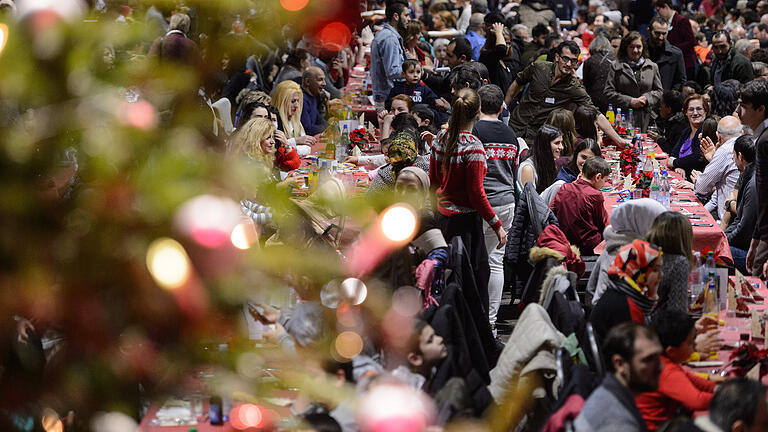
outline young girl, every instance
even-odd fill
[[[533,146],[530,153],[526,159],[521,162],[518,171],[518,178],[522,187],[527,183],[532,182],[539,194],[554,183],[557,173],[555,161],[559,158],[563,149],[563,139],[562,132],[556,127],[545,123],[539,130],[535,138]]]
[[[463,88],[457,92],[452,105],[452,113],[447,130],[442,131],[433,139],[429,170],[430,182],[437,195],[438,223],[447,241],[460,235],[470,255],[478,288],[485,299],[483,307],[487,312],[488,306],[488,298],[487,285],[490,273],[486,248],[484,243],[483,220],[492,226],[499,240],[499,249],[506,244],[506,233],[487,199],[483,185],[483,181],[487,170],[484,146],[471,132],[480,110],[480,100],[476,92],[469,88]]]
[[[648,241],[659,246],[664,252],[663,276],[660,282],[658,293],[659,299],[653,315],[663,310],[672,310],[682,312],[688,312],[687,301],[688,277],[694,263],[692,248],[693,233],[691,224],[687,217],[680,213],[667,211],[657,216],[647,236]]]

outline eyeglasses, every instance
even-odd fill
[[[569,57],[560,55],[560,58],[564,63],[569,64],[577,64],[578,62],[578,58],[574,57]]]

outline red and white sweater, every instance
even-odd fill
[[[449,216],[477,211],[483,219],[496,229],[502,224],[489,203],[484,190],[483,181],[487,170],[484,146],[479,139],[467,132],[462,131],[459,136],[458,146],[451,158],[447,172],[443,171],[442,163],[446,147],[447,131],[443,129],[433,140],[430,158],[429,176],[432,188],[436,190],[438,211],[445,216]]]

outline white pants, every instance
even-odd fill
[[[488,284],[489,302],[489,323],[495,324],[498,310],[500,305],[504,283],[504,270],[503,261],[505,249],[498,249],[498,239],[494,230],[490,225],[484,223],[484,232],[486,249],[488,253],[488,258],[490,269],[490,276]],[[515,209],[515,202],[507,205],[493,208],[495,213],[500,220],[505,231],[509,232],[513,221]]]

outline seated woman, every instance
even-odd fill
[[[281,181],[278,174],[275,171],[275,153],[276,149],[274,136],[275,128],[272,122],[266,118],[254,118],[249,121],[239,130],[231,144],[230,153],[236,155],[244,155],[250,160],[258,163],[262,169],[267,171],[270,178],[278,187],[285,188],[299,186],[303,181],[303,177],[296,172],[289,173],[287,177]]]
[[[582,140],[589,138],[596,141],[599,146],[602,141],[602,136],[598,133],[597,118],[599,113],[595,107],[584,105],[580,105],[573,113],[575,129],[577,138],[575,142],[574,147]]]
[[[662,276],[662,253],[657,247],[643,240],[637,239],[621,248],[614,259],[613,264],[607,269],[608,281],[608,288],[598,301],[593,310],[589,319],[594,329],[599,344],[603,341],[609,330],[619,324],[629,321],[642,324],[655,306],[657,299],[657,289]]]
[[[387,151],[387,155],[389,163],[380,167],[369,188],[367,193],[371,195],[383,192],[391,191],[395,184],[395,180],[401,170],[409,166],[415,166],[425,171],[429,171],[429,155],[418,155],[416,140],[413,134],[409,131],[404,130],[391,137]]]
[[[700,141],[701,127],[709,113],[709,105],[702,95],[696,94],[692,94],[685,99],[683,106],[683,113],[687,116],[688,122],[688,126],[682,133],[677,143],[671,152],[667,161],[668,168],[672,169],[689,179],[692,170],[703,171],[707,164],[706,160],[702,154],[700,147]]]
[[[581,174],[583,166],[587,159],[597,156],[602,157],[601,149],[595,141],[591,139],[584,139],[575,147],[573,156],[569,159],[569,163],[560,169],[554,183],[543,192],[541,196],[546,202],[551,203],[561,186],[566,183],[570,183],[576,180]]]
[[[610,213],[610,224],[604,229],[605,248],[597,260],[587,285],[587,298],[591,297],[591,304],[595,305],[608,287],[608,276],[607,272],[620,248],[636,239],[642,239],[646,236],[656,217],[666,211],[663,205],[652,199],[644,198],[645,199],[632,200],[621,204]]]
[[[311,146],[315,144],[315,138],[306,134],[301,122],[301,117],[303,106],[303,97],[301,87],[294,81],[288,80],[282,82],[274,89],[271,104],[278,112],[278,123],[277,128],[285,137],[288,143],[291,147],[295,148],[300,156],[307,156],[311,151]]]
[[[691,224],[687,217],[678,212],[667,211],[656,217],[647,236],[648,241],[660,247],[664,252],[663,276],[660,282],[658,291],[659,299],[653,315],[664,310],[683,312],[688,312],[688,298],[687,293],[689,275],[695,261],[692,251],[693,232]]]
[[[518,170],[518,177],[521,188],[530,181],[536,187],[536,191],[540,194],[554,182],[557,174],[555,162],[560,156],[563,149],[563,133],[556,127],[545,123],[538,131],[529,154],[520,164]]]
[[[545,123],[556,127],[563,133],[563,149],[559,157],[556,161],[556,169],[558,170],[569,163],[572,155],[577,137],[573,113],[569,110],[558,108],[550,112]]]
[[[619,49],[618,61],[613,62],[610,67],[605,87],[606,102],[612,104],[616,108],[621,108],[623,112],[628,113],[629,109],[633,109],[633,127],[645,132],[649,123],[653,119],[655,107],[661,98],[663,91],[658,66],[648,58],[646,45],[642,36],[637,32],[632,31],[622,39]]]

